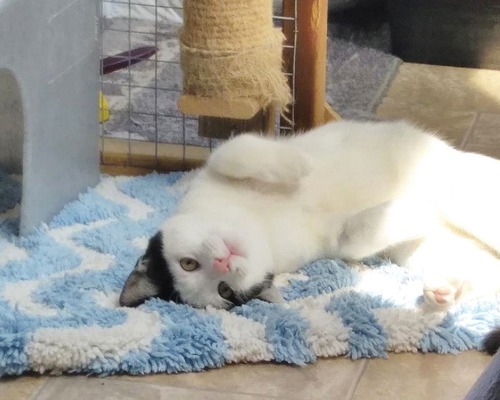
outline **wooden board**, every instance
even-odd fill
[[[120,167],[129,167],[145,169],[153,169],[161,171],[186,170],[196,168],[204,164],[210,153],[210,149],[206,147],[160,143],[156,144],[151,142],[112,138],[105,138],[101,140],[101,165]]]
[[[227,139],[232,136],[247,132],[262,132],[269,136],[273,136],[275,134],[276,122],[276,108],[273,105],[266,110],[260,110],[251,118],[246,120],[223,118],[200,116],[198,120],[198,133],[201,137],[205,137],[221,139]]]
[[[260,107],[257,101],[249,100],[229,100],[209,98],[200,97],[192,95],[181,95],[178,101],[178,107],[181,112],[188,115],[200,115],[214,117],[236,119],[249,119],[259,112]]]
[[[298,0],[297,5],[297,31],[295,78],[295,130],[308,130],[325,122],[326,61],[328,4],[328,0]],[[295,7],[294,0],[283,0],[283,15],[293,17]],[[293,21],[285,21],[284,28],[288,46],[294,43],[290,41],[290,35],[293,39]],[[289,50],[284,62],[290,67],[290,54]]]
[[[327,103],[325,101],[324,110],[324,121],[325,123],[335,121],[337,121],[341,119],[340,115]]]

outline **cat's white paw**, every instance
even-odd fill
[[[267,183],[288,184],[293,185],[299,183],[301,179],[309,174],[312,169],[312,162],[309,156],[298,147],[248,134],[244,134],[225,143],[211,155],[207,165],[209,169],[227,177],[239,179],[253,179]]]
[[[247,275],[249,271],[248,264],[247,260],[245,258],[238,256],[233,256],[232,259],[232,269],[231,267],[232,272],[244,277],[245,276]]]
[[[301,179],[307,176],[312,170],[312,160],[304,153],[300,149],[290,146],[278,154],[279,164],[276,164],[276,159],[270,159],[263,170],[266,177],[265,181],[272,183],[281,183],[293,185],[299,183]]]
[[[448,307],[456,303],[460,298],[462,291],[463,282],[456,279],[438,281],[424,283],[423,294],[427,303],[434,306]]]

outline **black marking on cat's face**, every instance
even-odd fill
[[[272,287],[274,278],[273,274],[268,273],[263,281],[252,286],[249,290],[243,291],[233,291],[231,295],[225,299],[231,303],[230,308],[243,305],[253,299],[257,298],[266,290]]]
[[[145,254],[139,258],[133,270],[126,281],[119,300],[121,306],[135,307],[140,305],[150,298],[156,297],[167,301],[171,301],[182,304],[190,304],[189,299],[184,300],[175,285],[175,280],[164,254],[163,234],[160,230],[150,240]],[[240,290],[232,288],[227,285],[230,293],[224,298],[220,297],[221,301],[218,306],[227,309],[242,305],[255,298],[270,302],[280,302],[282,299],[278,289],[273,284],[274,274],[267,274],[263,280],[246,290]],[[204,305],[191,304],[199,307]]]
[[[121,306],[135,307],[143,303],[150,298],[157,297],[168,301],[171,300],[179,303],[183,302],[178,291],[174,288],[174,280],[163,254],[163,240],[162,233],[158,231],[150,240],[145,254],[139,258],[132,272],[129,276],[122,290],[119,301]]]

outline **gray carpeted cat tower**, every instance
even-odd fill
[[[46,222],[68,202],[76,197],[86,187],[95,185],[99,179],[98,126],[98,92],[99,72],[97,14],[97,0],[0,0],[0,167],[12,173],[22,174],[22,192],[20,234],[28,233],[41,222]]]

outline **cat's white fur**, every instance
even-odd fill
[[[174,216],[163,224],[163,254],[168,263],[176,288],[185,302],[197,306],[227,307],[227,303],[217,292],[218,283],[223,280],[235,291],[244,291],[264,279],[267,273],[292,272],[316,259],[339,257],[356,261],[381,252],[402,266],[422,269],[425,278],[422,290],[429,304],[450,305],[469,287],[493,288],[499,284],[500,264],[495,254],[500,248],[500,161],[456,150],[441,140],[405,122],[362,122],[342,121],[325,125],[305,134],[275,140],[248,134],[229,140],[214,151],[204,168],[200,170]],[[222,273],[213,267],[214,259],[227,257],[228,249],[232,250],[229,272]],[[178,261],[185,257],[195,258],[201,267],[193,272],[183,271]]]

